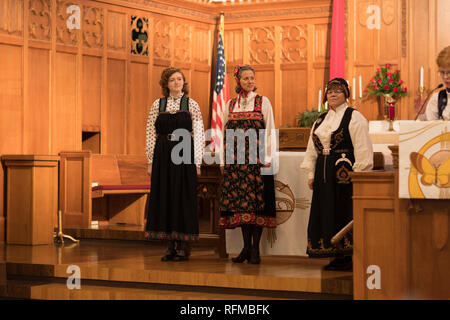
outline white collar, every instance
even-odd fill
[[[342,112],[346,109],[347,105],[347,102],[344,102],[344,103],[335,108],[335,112],[330,106],[329,111],[337,113],[341,113]]]

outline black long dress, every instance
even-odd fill
[[[352,254],[352,234],[347,234],[342,240],[339,247],[331,244],[331,239],[344,227],[353,219],[352,190],[352,184],[350,180],[349,174],[355,161],[354,154],[354,150],[349,130],[349,125],[354,109],[349,107],[345,111],[344,115],[337,130],[332,133],[329,153],[326,149],[325,152],[319,138],[313,133],[312,139],[316,150],[318,154],[315,170],[311,208],[308,227],[308,241],[307,254],[311,257],[333,257]],[[315,126],[313,132],[317,129],[325,118],[326,114],[322,114],[317,121]]]
[[[235,137],[233,147],[227,144],[227,129],[231,129],[236,130],[241,129],[245,131],[250,130],[259,130],[265,128],[264,120],[262,112],[262,96],[256,96],[255,99],[254,111],[248,112],[232,112],[237,99],[232,100],[229,106],[230,113],[225,126],[224,144],[225,160],[230,153],[236,163],[239,154],[245,154],[245,164],[225,164],[222,182],[222,187],[221,202],[220,206],[221,216],[219,220],[219,226],[223,228],[229,229],[248,224],[252,224],[261,227],[272,228],[276,228],[276,219],[275,198],[274,179],[273,175],[261,175],[261,171],[262,164],[257,154],[255,159],[250,158],[250,154],[249,139],[247,137],[245,145],[245,150],[238,148],[237,140]],[[261,142],[264,141],[264,136],[257,136],[257,143],[261,148]]]
[[[197,241],[199,233],[197,203],[197,181],[196,166],[194,162],[194,143],[191,135],[191,159],[190,163],[174,164],[171,158],[172,150],[180,141],[172,141],[172,132],[177,129],[185,129],[192,133],[192,120],[189,110],[180,110],[173,114],[160,109],[160,112],[155,122],[155,127],[157,135],[154,151],[152,169],[151,182],[146,229],[149,239],[161,239],[191,241]]]

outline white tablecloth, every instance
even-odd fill
[[[307,184],[307,173],[299,169],[305,155],[305,152],[279,152],[279,170],[275,177],[275,182],[277,209],[277,222],[279,223],[275,231],[276,239],[272,244],[268,238],[268,229],[265,228],[262,235],[260,248],[261,254],[276,255],[287,255],[306,256],[307,240],[307,230],[312,193]],[[226,244],[228,253],[236,254],[240,252],[243,246],[241,229],[240,227],[226,231]]]

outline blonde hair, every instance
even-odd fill
[[[448,46],[441,50],[437,57],[436,62],[438,67],[444,69],[450,69],[450,46]]]

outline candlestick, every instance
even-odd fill
[[[359,98],[362,98],[362,77],[363,76],[359,75]]]
[[[318,105],[318,110],[320,113],[321,109],[321,105],[322,91],[323,90],[319,89]]]
[[[356,94],[355,89],[356,85],[355,81],[355,77],[353,77],[352,88],[352,97],[354,101],[356,98]]]
[[[420,76],[419,87],[423,88],[424,86],[424,69],[422,65],[420,68]]]

